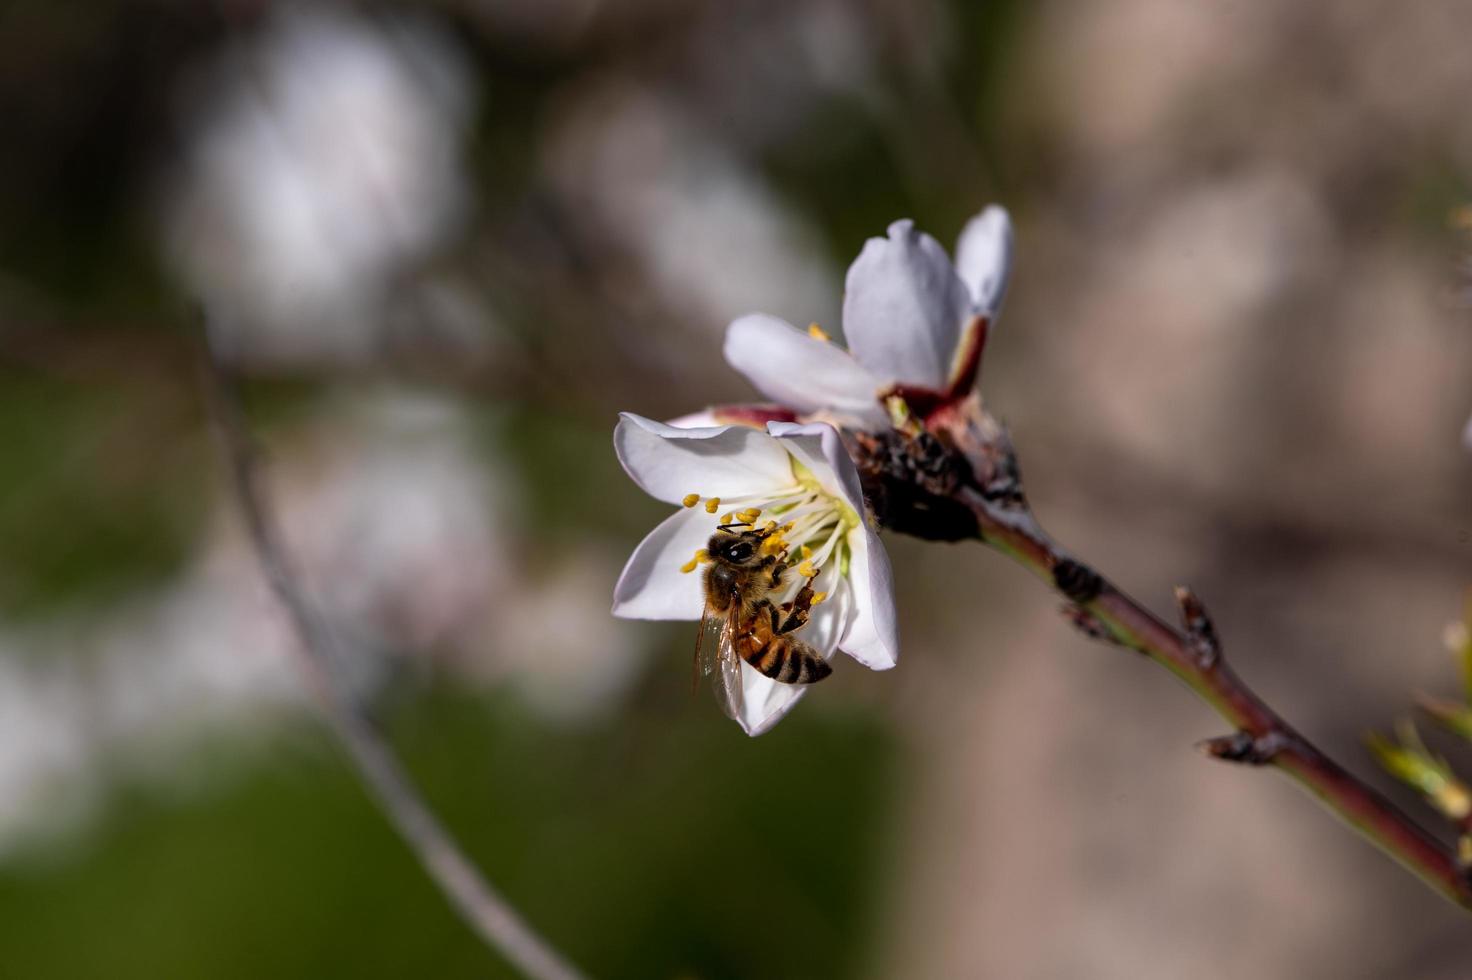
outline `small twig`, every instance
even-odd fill
[[[1255,737],[1243,730],[1230,735],[1204,740],[1197,743],[1196,748],[1205,755],[1225,761],[1242,763],[1248,765],[1264,765],[1273,761],[1278,751],[1287,744],[1287,739],[1281,733],[1274,731]]]
[[[1214,624],[1200,599],[1187,586],[1176,586],[1175,594],[1187,640],[1196,656],[1198,664],[1202,669],[1210,669],[1220,657],[1221,651]]]
[[[216,433],[230,474],[236,499],[261,568],[297,633],[297,662],[331,726],[381,809],[461,918],[493,949],[533,980],[580,980],[581,974],[528,925],[488,883],[419,794],[383,736],[349,692],[336,679],[333,663],[341,663],[341,639],[332,625],[307,596],[292,571],[281,536],[266,505],[247,428],[233,382],[218,357],[206,323],[205,392]]]
[[[1060,612],[1068,622],[1088,638],[1106,642],[1119,643],[1104,623],[1083,607],[1074,603],[1070,603],[1061,607]]]

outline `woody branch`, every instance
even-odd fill
[[[1215,627],[1201,602],[1188,588],[1175,590],[1184,625],[1174,629],[1048,538],[1026,503],[1014,453],[1004,429],[984,411],[975,396],[918,426],[877,435],[853,434],[849,442],[882,526],[932,540],[978,539],[1016,561],[1066,598],[1065,616],[1089,636],[1139,652],[1172,672],[1232,725],[1234,732],[1199,744],[1199,749],[1218,759],[1282,770],[1352,827],[1457,905],[1472,911],[1472,877],[1451,848],[1430,834],[1376,790],[1359,780],[1306,739],[1239,678],[1224,659]]]
[[[581,974],[524,920],[488,882],[415,787],[385,737],[338,676],[334,665],[342,661],[342,637],[298,581],[261,483],[255,451],[232,376],[219,358],[206,322],[205,395],[234,493],[260,567],[298,637],[297,663],[320,708],[375,802],[456,912],[487,946],[501,954],[525,976],[539,980],[580,980]]]

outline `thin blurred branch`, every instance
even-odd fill
[[[582,975],[537,934],[485,879],[417,791],[383,735],[338,678],[333,664],[341,662],[342,639],[296,579],[278,528],[265,501],[254,450],[232,375],[221,359],[210,323],[206,322],[205,394],[236,498],[259,563],[298,636],[298,664],[332,728],[379,806],[461,918],[493,949],[500,953],[526,976],[540,980],[578,980]]]
[[[1329,758],[1271,708],[1234,673],[1224,658],[1215,628],[1199,599],[1189,589],[1177,588],[1176,597],[1184,625],[1181,631],[1169,626],[1090,567],[1072,558],[1042,531],[1025,499],[1014,453],[1004,429],[982,409],[974,394],[961,411],[928,422],[930,430],[856,438],[857,461],[882,525],[933,539],[978,539],[1020,563],[1067,599],[1066,617],[1086,635],[1137,651],[1169,670],[1234,726],[1235,732],[1203,742],[1199,747],[1211,757],[1256,766],[1273,766],[1288,774],[1331,811],[1454,903],[1472,911],[1472,877],[1454,849],[1438,840],[1382,795]],[[929,515],[923,526],[912,526],[917,513]]]

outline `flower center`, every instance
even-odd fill
[[[681,501],[689,509],[703,503],[706,513],[714,515],[724,506],[741,505],[741,509],[728,510],[715,520],[715,525],[734,530],[756,530],[765,533],[760,547],[762,556],[775,556],[805,580],[813,580],[831,563],[835,562],[839,576],[847,576],[850,557],[849,532],[860,525],[860,517],[847,502],[825,490],[808,468],[793,458],[793,483],[770,490],[731,498],[707,497],[693,492]],[[683,572],[692,572],[700,564],[711,561],[703,548],[681,567]]]

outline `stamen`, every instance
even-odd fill
[[[818,340],[826,342],[831,341],[831,337],[826,332],[822,330],[818,323],[814,322],[808,326],[807,331],[810,336]]]
[[[805,544],[801,548],[801,555],[803,559],[811,559],[813,555],[812,548]]]
[[[706,549],[698,549],[690,561],[681,566],[681,573],[688,573],[693,572],[698,565],[710,561],[709,555]]]
[[[720,497],[712,497],[705,502],[705,509],[708,514],[714,515],[720,507]]]
[[[804,560],[798,567],[797,571],[803,577],[809,579],[816,578],[818,571],[810,561]]]
[[[722,525],[730,525],[735,523],[735,513],[728,512],[719,518],[719,523]],[[714,511],[708,511],[712,513]]]
[[[810,601],[810,607],[818,605],[828,597],[829,593],[825,591],[815,593]]]
[[[833,514],[833,508],[827,501],[817,498],[810,497],[790,509],[783,512],[781,516],[789,521],[800,522],[807,518],[816,517],[826,520]]]
[[[774,492],[768,491],[730,496],[721,498],[728,504],[754,503],[753,504],[769,505],[774,501],[789,499],[805,495],[810,491],[798,484],[790,488]]]
[[[741,522],[754,525],[755,521],[762,513],[761,509],[753,507],[736,512],[736,516],[740,519]]]
[[[825,564],[843,539],[844,529],[842,523],[834,526],[832,531],[827,539],[817,552],[816,562],[820,566]]]
[[[692,493],[685,496],[682,500],[683,507],[692,508],[700,501],[700,494],[696,493]]]
[[[804,515],[787,526],[783,531],[798,540],[806,540],[815,536],[831,524],[831,513],[815,511]]]

